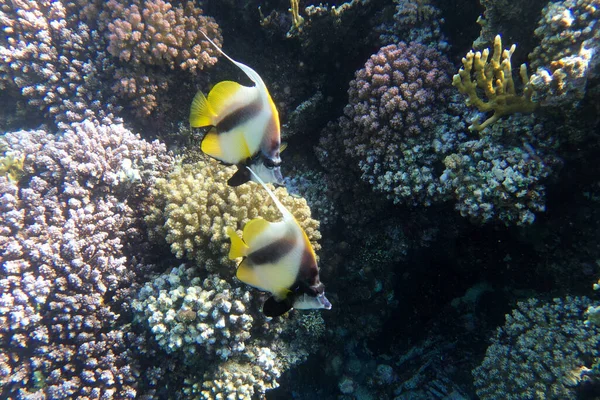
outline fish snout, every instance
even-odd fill
[[[317,301],[321,304],[323,309],[329,310],[332,308],[332,304],[329,301],[325,296],[324,294],[321,294],[317,296]]]

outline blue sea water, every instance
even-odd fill
[[[515,1],[357,0],[322,3],[305,0],[210,0],[198,1],[124,0],[74,2],[60,1],[0,1],[0,399],[589,399],[599,398],[600,182],[598,178],[600,7],[598,0]],[[275,162],[284,177],[283,185],[269,186],[293,217],[288,221],[257,182],[227,185],[232,175],[247,165],[270,172]],[[199,91],[208,96],[210,123],[194,123],[192,102]],[[250,250],[232,261],[229,228],[240,234]],[[222,139],[220,151],[211,151],[206,138],[212,134]],[[249,155],[238,162],[222,162],[230,153]],[[231,60],[253,69],[260,80]],[[268,316],[273,305],[284,314]]]

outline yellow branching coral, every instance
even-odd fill
[[[526,64],[522,64],[520,68],[520,76],[524,86],[522,95],[516,94],[515,85],[512,75],[511,57],[517,46],[513,44],[510,49],[502,50],[502,44],[500,35],[496,35],[494,42],[493,54],[489,60],[490,52],[488,48],[480,52],[470,51],[462,60],[463,66],[453,78],[453,84],[462,93],[468,96],[465,104],[476,107],[480,112],[493,112],[492,116],[480,124],[476,119],[469,128],[473,130],[481,131],[503,116],[519,112],[526,113],[534,111],[537,105],[532,99],[533,89],[529,81]],[[485,94],[487,101],[479,96],[478,89]],[[473,73],[475,80],[471,77]]]
[[[166,179],[159,179],[156,184],[154,196],[155,200],[150,214],[146,219],[152,236],[157,239],[166,240],[172,251],[178,258],[187,257],[212,272],[231,274],[235,272],[234,263],[228,259],[229,243],[226,229],[229,225],[241,233],[245,224],[252,219],[261,217],[269,221],[281,221],[281,215],[271,200],[266,191],[253,182],[236,187],[227,186],[227,180],[235,171],[235,167],[226,167],[213,160],[178,166]],[[319,222],[311,218],[310,209],[304,199],[289,195],[284,187],[273,190],[283,204],[294,216],[306,232],[315,250],[320,249],[316,241],[321,238],[319,230]]]
[[[299,0],[290,0],[290,7],[289,11],[291,12],[292,16],[292,20],[293,24],[286,36],[289,38],[295,36],[295,34],[302,31],[302,26],[304,23],[304,19],[299,13]]]
[[[11,154],[6,154],[0,158],[0,176],[7,176],[9,180],[15,182],[19,180],[24,174],[23,169],[24,164],[25,156],[15,157]]]

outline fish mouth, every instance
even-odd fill
[[[272,169],[273,179],[273,183],[279,186],[283,186],[285,185],[284,180],[282,175],[281,170],[279,166],[276,167]]]
[[[319,294],[317,297],[317,301],[321,304],[323,309],[329,310],[332,308],[332,304],[329,301],[325,296],[324,294]]]

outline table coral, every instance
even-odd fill
[[[593,361],[599,354],[600,330],[594,325],[586,325],[584,314],[591,302],[587,297],[568,297],[563,299],[558,298],[548,303],[533,299],[518,303],[517,308],[506,316],[506,324],[498,329],[481,365],[473,370],[477,393],[482,400],[505,398],[518,399],[561,399],[577,397],[579,383],[586,379],[591,379],[585,375],[591,371]]]
[[[55,399],[72,398],[134,398],[139,392],[139,359],[145,348],[143,338],[134,333],[120,318],[128,309],[128,300],[139,284],[139,280],[153,268],[145,262],[145,252],[149,246],[142,228],[142,205],[149,195],[149,187],[166,169],[171,160],[162,144],[145,142],[119,124],[106,126],[88,121],[64,126],[59,136],[40,130],[8,133],[1,139],[15,156],[24,158],[22,178],[17,182],[0,175],[0,263],[3,272],[0,281],[0,381],[2,397],[42,396]]]
[[[532,101],[533,89],[529,82],[526,65],[522,64],[519,71],[524,86],[522,95],[517,94],[512,75],[511,57],[517,46],[513,44],[508,50],[502,50],[502,43],[500,35],[495,36],[493,52],[489,60],[490,52],[489,48],[477,52],[469,51],[462,60],[463,66],[453,78],[452,84],[462,93],[468,96],[466,103],[482,112],[493,112],[493,115],[480,124],[477,119],[473,121],[469,129],[481,131],[498,120],[503,116],[518,112],[525,113],[533,112],[538,104]],[[483,92],[485,99],[480,96],[479,91]]]
[[[267,192],[250,183],[236,187],[227,186],[227,180],[235,171],[235,167],[226,167],[213,160],[209,160],[179,166],[164,179],[158,180],[155,189],[155,204],[146,220],[154,237],[166,241],[171,247],[171,251],[179,258],[185,257],[196,262],[206,270],[234,275],[235,270],[233,262],[228,259],[229,241],[225,231],[228,226],[240,231],[247,222],[258,217],[271,221],[281,220],[281,214],[269,199]],[[278,188],[273,191],[283,204],[295,217],[307,234],[316,251],[320,248],[317,242],[320,238],[319,222],[311,218],[311,212],[304,199],[290,196],[285,188]]]

